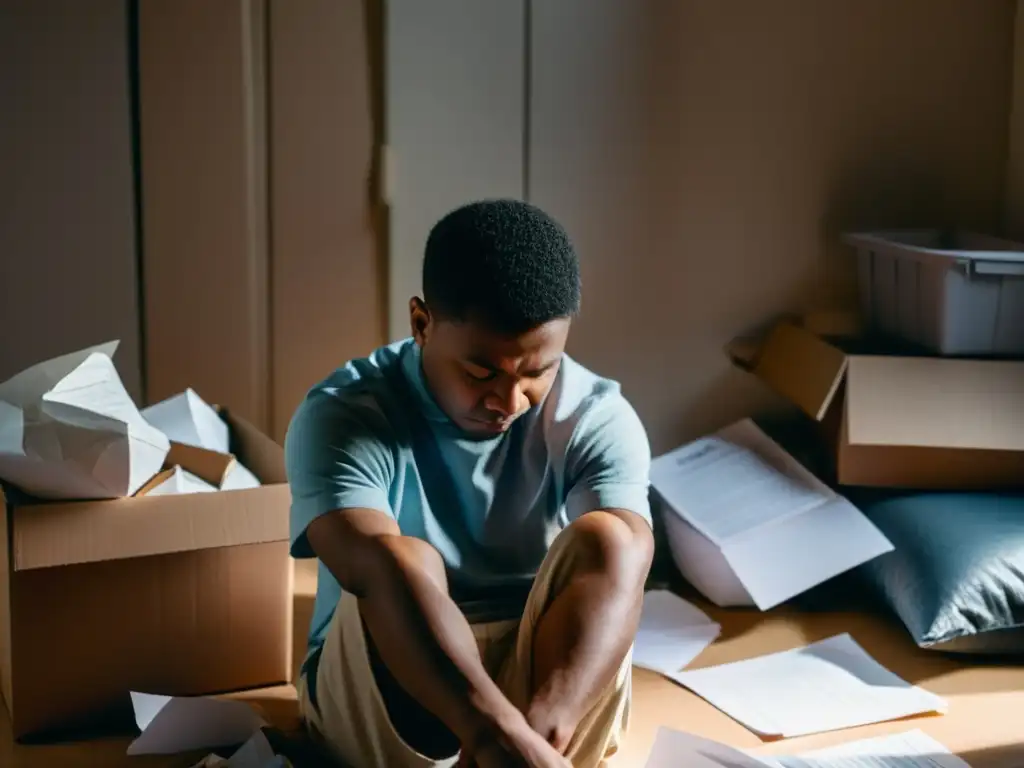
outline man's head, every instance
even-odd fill
[[[449,213],[436,224],[427,239],[423,270],[424,297],[410,299],[412,332],[422,351],[423,370],[432,394],[446,414],[464,431],[481,437],[506,431],[514,419],[543,400],[554,381],[565,347],[571,320],[579,310],[581,289],[577,257],[565,230],[541,209],[512,199],[473,203]]]

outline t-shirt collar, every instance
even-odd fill
[[[403,355],[402,366],[403,372],[426,419],[431,422],[451,424],[451,421],[441,408],[429,390],[422,368],[422,359],[420,347],[414,340],[410,340]]]

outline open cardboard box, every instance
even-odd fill
[[[726,349],[736,365],[747,369],[821,425],[834,456],[835,480],[844,485],[948,490],[1014,488],[1024,487],[1024,362],[875,354],[850,354],[802,326],[788,321],[777,324],[762,341],[736,340]]]
[[[129,690],[174,695],[201,695],[291,682],[293,569],[288,546],[289,495],[281,448],[249,423],[223,412],[232,430],[233,452],[265,485],[254,489],[66,503],[29,502],[0,495],[0,687],[17,737],[86,725],[130,709]],[[179,454],[174,460],[205,476],[217,473],[224,454],[213,454],[208,469]]]

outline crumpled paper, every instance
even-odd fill
[[[117,341],[71,353],[34,365],[0,385],[0,478],[27,493],[46,499],[100,499],[130,496],[160,470],[170,447],[168,437],[145,420],[125,389],[111,358],[117,348]]]

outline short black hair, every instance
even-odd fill
[[[474,202],[448,213],[431,230],[426,244],[423,268],[424,299],[429,309],[439,316],[458,321],[475,320],[498,332],[518,335],[558,318],[574,316],[579,310],[581,298],[581,282],[576,252],[565,229],[541,209],[522,201],[499,199]]]

